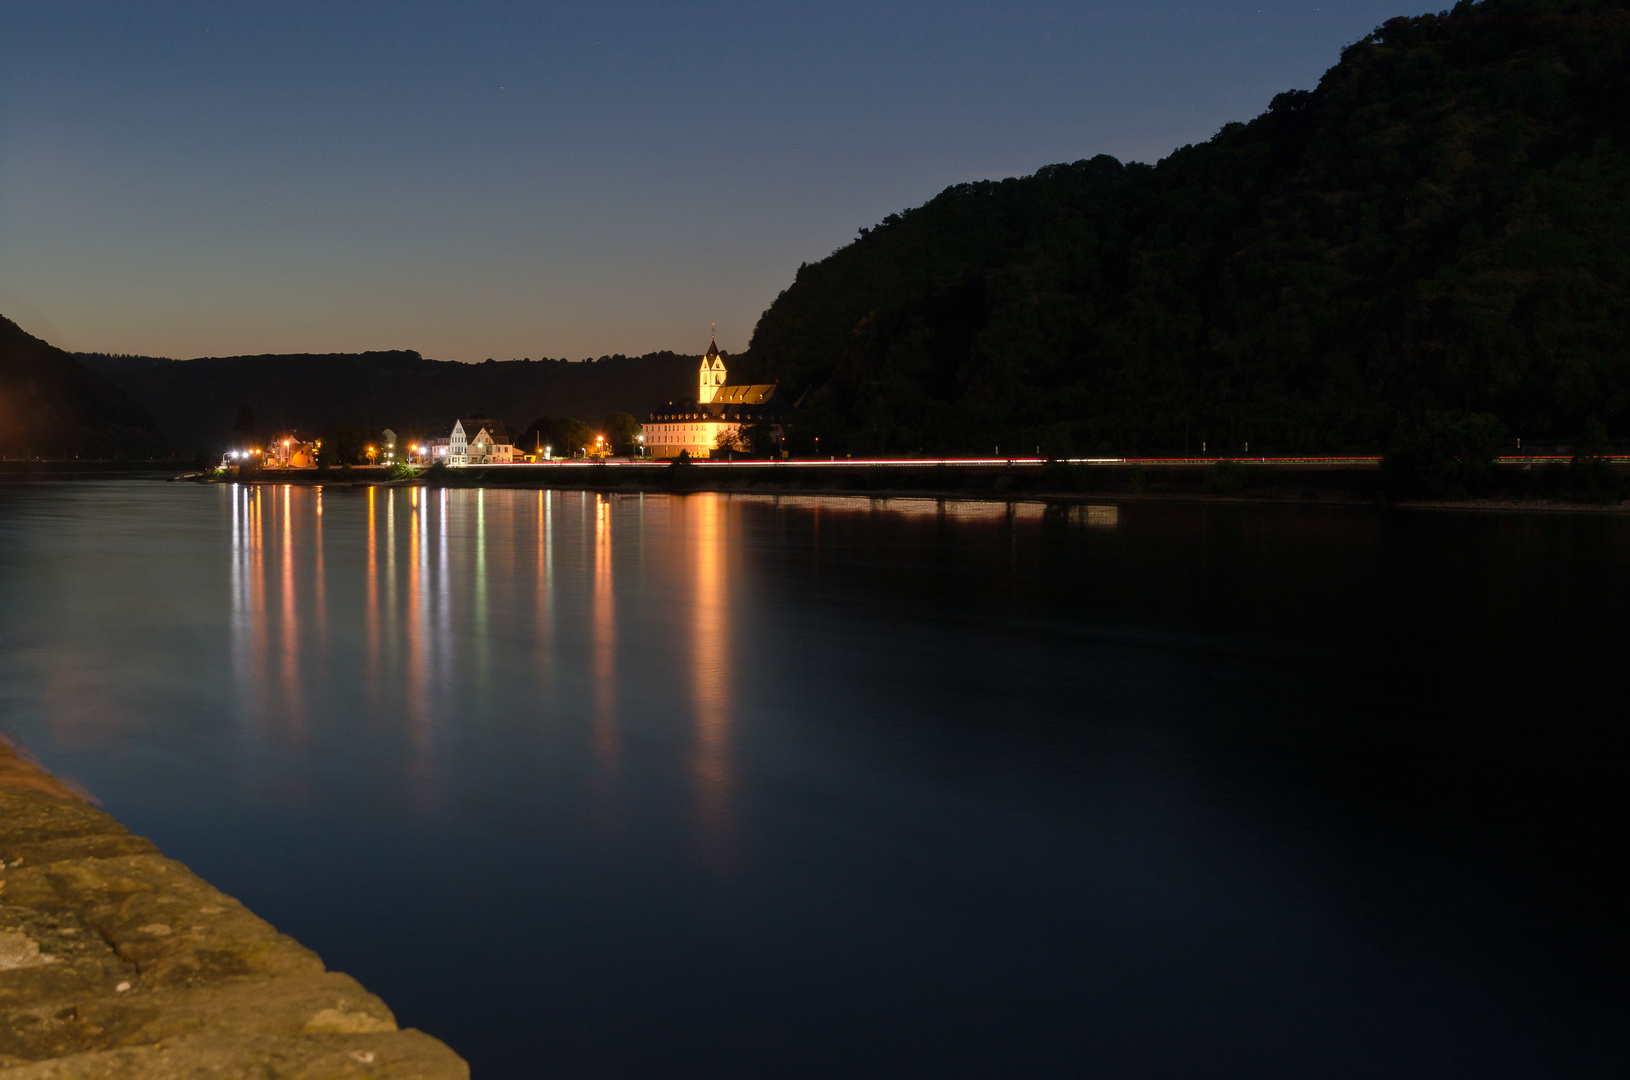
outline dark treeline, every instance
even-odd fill
[[[1266,113],[1149,167],[1102,157],[1046,168],[1024,179],[964,184],[880,224],[821,262],[805,266],[763,316],[734,380],[780,380],[793,399],[808,392],[795,440],[839,452],[912,451],[1177,452],[1316,452],[1435,445],[1625,440],[1630,433],[1630,12],[1624,0],[1484,0],[1439,15],[1394,19],[1346,51],[1313,91],[1281,93]]]
[[[182,361],[86,355],[80,359],[98,369],[151,413],[171,445],[183,450],[220,450],[230,441],[240,406],[251,405],[262,438],[287,430],[315,434],[338,425],[446,438],[456,417],[478,415],[502,420],[516,431],[539,414],[601,417],[614,410],[643,414],[667,400],[693,395],[699,357],[660,352],[638,357],[610,355],[588,362],[524,360],[466,363],[430,360],[411,350],[351,354],[306,354],[205,358]]]
[[[154,418],[117,386],[64,351],[28,334],[8,319],[0,318],[0,456],[54,457],[149,458],[165,450]]]
[[[517,453],[542,454],[546,452],[556,457],[568,458],[596,449],[596,437],[603,437],[609,453],[618,456],[633,456],[639,452],[637,437],[640,431],[640,421],[627,412],[613,411],[606,414],[598,428],[572,417],[540,417],[534,420],[515,441]]]

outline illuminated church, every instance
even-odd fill
[[[777,395],[777,384],[728,384],[724,355],[717,349],[716,336],[700,363],[697,398],[693,401],[672,402],[651,412],[643,430],[648,453],[655,458],[673,458],[686,451],[693,458],[715,457],[734,449],[743,449],[742,427],[768,422],[779,443],[786,409]]]

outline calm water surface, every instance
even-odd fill
[[[1630,521],[1608,517],[1462,515],[1140,504],[1059,510],[921,501],[172,485],[131,482],[0,487],[0,722],[129,825],[386,998],[401,1020],[448,1040],[484,1077],[839,1076],[1614,1076],[1630,1075],[1630,896],[1618,878],[1630,849],[1626,685],[1630,608]]]

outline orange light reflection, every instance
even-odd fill
[[[691,766],[697,785],[703,859],[720,868],[729,862],[732,836],[732,779],[729,762],[730,712],[729,690],[730,670],[726,568],[723,546],[723,499],[711,493],[689,497],[697,511],[694,530],[696,595],[692,605],[693,623],[691,628],[693,691],[696,722],[696,749]]]

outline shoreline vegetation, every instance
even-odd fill
[[[334,483],[418,485],[436,487],[506,487],[673,493],[700,491],[808,496],[854,496],[1074,503],[1100,499],[1368,505],[1630,510],[1630,456],[1570,457],[1551,456],[1485,462],[1480,466],[1374,457],[1304,461],[1175,459],[1078,462],[1035,459],[980,459],[957,461],[823,461],[623,462],[424,469],[357,467],[347,470],[217,470],[185,477],[196,482]]]
[[[837,496],[1074,504],[1094,501],[1179,502],[1553,512],[1630,513],[1630,458],[1570,459],[1555,458],[1495,463],[1480,488],[1453,493],[1388,488],[1386,462],[1379,459],[1341,465],[1250,463],[1227,460],[1156,464],[1137,462],[1078,464],[1039,461],[991,462],[974,464],[831,462],[610,463],[422,469],[359,466],[330,469],[226,469],[177,473],[178,462],[0,461],[0,483],[75,479],[156,478],[192,482],[344,487],[400,486],[582,490],[609,493],[713,493],[830,497]]]
[[[191,463],[168,461],[0,460],[0,482],[131,478],[308,486],[401,486],[583,490],[605,492],[766,494],[1074,503],[1095,500],[1369,506],[1473,510],[1630,513],[1630,458],[1616,456],[1596,459],[1535,458],[1525,464],[1513,459],[1495,464],[1480,489],[1455,492],[1389,489],[1385,459],[1342,465],[1296,465],[1233,461],[1077,463],[1026,461],[969,464],[833,462],[591,463],[408,470],[381,466],[355,466],[330,469],[226,469],[177,473]]]
[[[415,1029],[400,1029],[387,1005],[348,975],[327,970],[318,956],[191,872],[87,802],[88,794],[52,776],[27,755],[0,738],[0,1069],[7,1075],[74,1080],[142,1076],[362,1076],[422,1080],[469,1080],[469,1066],[443,1043]]]
[[[87,461],[83,459],[0,459],[0,483],[84,479],[166,479],[204,484],[290,484],[305,487],[479,487],[666,494],[701,492],[809,497],[938,498],[992,502],[1191,502],[1494,510],[1577,511],[1584,513],[1630,513],[1630,456],[1536,456],[1503,458],[1471,470],[1454,463],[1433,470],[1401,465],[1391,458],[1363,458],[1305,463],[1227,459],[1177,459],[1077,462],[1030,459],[967,461],[749,461],[565,463],[416,469],[403,466],[339,466],[329,469],[220,468],[194,472],[186,461]]]

